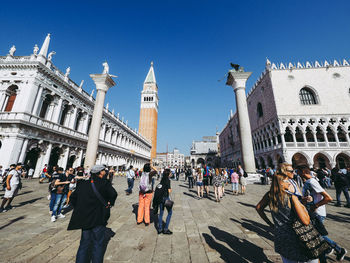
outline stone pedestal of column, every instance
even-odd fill
[[[96,157],[98,148],[100,131],[102,119],[105,97],[106,93],[110,87],[114,86],[115,82],[113,81],[112,76],[107,73],[102,74],[91,74],[90,76],[93,80],[96,86],[97,92],[94,109],[88,141],[84,166],[85,170],[90,170],[96,161]]]
[[[233,87],[235,93],[236,99],[236,103],[239,125],[239,132],[241,147],[242,158],[244,170],[248,173],[256,174],[254,154],[252,140],[251,129],[248,111],[246,97],[245,89],[247,80],[253,72],[249,72],[230,70],[228,76],[226,84]]]

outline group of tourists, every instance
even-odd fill
[[[197,188],[197,198],[201,199],[205,197],[209,198],[209,186],[213,186],[215,197],[216,202],[220,202],[220,201],[225,195],[225,186],[231,184],[232,190],[232,195],[244,194],[246,193],[247,177],[248,177],[247,173],[243,170],[240,164],[237,169],[219,168],[214,168],[207,166],[185,170],[185,181],[188,179],[189,189],[194,188],[195,184]]]
[[[257,204],[256,209],[263,220],[269,225],[274,228],[274,236],[275,251],[281,255],[283,262],[310,262],[314,263],[319,262],[326,262],[326,256],[335,253],[338,261],[343,260],[347,252],[347,249],[341,247],[327,235],[330,235],[324,225],[324,221],[326,218],[326,204],[332,201],[331,197],[324,189],[321,185],[318,178],[313,174],[308,165],[300,165],[293,169],[292,165],[287,163],[282,163],[276,172],[272,177],[271,188],[263,197],[261,201]],[[273,221],[272,223],[263,210],[269,205]],[[298,179],[302,179],[298,183]]]

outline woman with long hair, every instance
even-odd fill
[[[197,194],[199,199],[203,198],[203,176],[200,168],[199,167],[196,171],[196,180],[197,190]]]
[[[169,229],[170,220],[172,215],[172,208],[166,207],[168,212],[165,225],[163,229],[163,217],[165,205],[165,201],[170,199],[170,195],[171,191],[172,191],[169,177],[170,171],[170,169],[165,169],[163,173],[162,178],[160,184],[164,187],[163,190],[163,199],[159,206],[160,210],[158,220],[158,234],[162,233],[164,234],[171,235],[172,233]]]
[[[284,263],[304,263],[302,262],[314,263],[318,262],[318,259],[309,260],[303,251],[297,236],[292,227],[292,224],[296,218],[304,225],[310,225],[310,218],[306,209],[299,200],[295,193],[297,190],[290,182],[287,173],[293,172],[292,164],[282,163],[277,172],[273,177],[271,187],[261,200],[256,207],[257,212],[266,223],[274,227],[274,234],[275,238],[274,243],[276,252],[280,254]],[[272,223],[266,215],[264,209],[269,205],[274,224]]]
[[[213,182],[214,190],[216,201],[216,202],[220,202],[220,198],[222,197],[222,180],[221,175],[219,171],[220,170],[216,168],[215,170],[215,174],[213,176]]]

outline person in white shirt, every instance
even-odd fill
[[[297,173],[305,180],[303,190],[303,202],[306,203],[312,202],[309,211],[311,215],[315,217],[319,222],[323,224],[323,223],[326,218],[326,204],[332,201],[331,197],[321,186],[316,178],[311,175],[309,167],[306,165],[301,165],[297,167]],[[335,250],[337,256],[337,260],[339,261],[343,260],[347,252],[345,248],[340,247],[336,242],[332,240],[326,235],[322,236],[330,246],[332,250],[327,251],[327,255],[331,254]],[[326,255],[324,255],[320,258],[320,262],[326,262]]]
[[[127,195],[131,194],[132,192],[132,191],[134,184],[135,177],[135,173],[133,169],[133,168],[132,164],[129,168],[129,169],[126,174],[127,180],[128,188],[129,189],[125,190]]]
[[[20,179],[21,173],[22,165],[23,164],[19,163],[17,165],[13,164],[12,167],[16,166],[15,167],[14,169],[10,170],[6,179],[6,188],[3,201],[0,208],[0,212],[5,212],[12,208],[11,203],[18,192],[20,188],[21,178]],[[5,206],[7,202],[7,206],[5,208]]]

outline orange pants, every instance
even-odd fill
[[[137,222],[140,223],[143,221],[144,218],[145,223],[150,223],[150,206],[152,199],[153,194],[151,193],[144,194],[140,193],[139,194],[139,202],[138,211]]]

